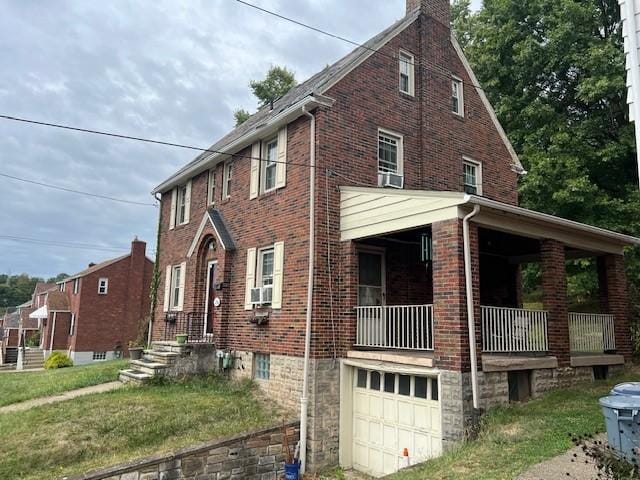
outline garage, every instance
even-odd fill
[[[407,449],[412,465],[441,454],[441,422],[438,377],[434,376],[355,366],[344,369],[343,385],[350,383],[349,395],[344,398],[341,407],[341,464],[377,477],[395,472],[403,466],[403,450]]]

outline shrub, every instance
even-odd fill
[[[65,354],[61,352],[53,352],[46,360],[44,364],[44,369],[52,369],[69,367],[73,366],[73,361]]]
[[[36,331],[36,332],[27,338],[25,344],[28,347],[37,347],[40,345],[41,335],[39,331]]]

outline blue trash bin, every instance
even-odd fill
[[[614,386],[609,395],[614,396],[620,395],[627,396],[640,396],[640,382],[626,382]]]
[[[606,426],[608,442],[611,447],[626,457],[630,461],[638,457],[636,450],[640,445],[640,396],[625,395],[618,394],[601,398],[599,402],[602,408]]]

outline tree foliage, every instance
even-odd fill
[[[14,275],[0,274],[0,313],[4,313],[7,308],[14,307],[28,301],[31,297],[35,287],[36,283],[44,281],[38,277],[31,277],[27,274]],[[61,273],[55,277],[48,279],[47,282],[54,282],[67,277],[68,275]]]
[[[246,110],[242,109],[238,109],[234,111],[235,127],[236,125],[236,127],[240,125],[245,122],[249,118],[251,114]]]

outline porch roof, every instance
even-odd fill
[[[477,204],[481,209],[473,218],[472,222],[497,230],[537,239],[554,239],[572,247],[587,251],[622,254],[624,246],[640,245],[640,239],[635,237],[519,207],[478,196],[458,192],[411,190],[399,190],[369,187],[341,186],[340,218],[341,240],[356,240],[416,228],[440,221],[462,218]]]

